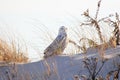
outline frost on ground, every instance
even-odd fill
[[[84,67],[83,60],[84,57],[88,57],[89,58],[94,57],[98,57],[99,61],[98,62],[98,67],[101,66],[101,61],[102,59],[97,55],[99,55],[96,49],[88,49],[87,53],[85,54],[77,54],[69,56],[67,55],[52,56],[47,58],[47,59],[36,62],[25,64],[13,64],[8,67],[9,66],[1,66],[0,71],[0,80],[73,80],[74,75],[78,75],[79,77],[83,75],[87,75],[89,74],[87,69]],[[115,69],[116,68],[114,63],[117,62],[119,62],[120,63],[120,46],[116,47],[118,48],[110,48],[105,51],[106,55],[105,56],[106,59],[108,59],[106,63],[104,65],[102,69],[98,75],[105,77],[106,74],[110,71]]]

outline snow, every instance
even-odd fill
[[[7,74],[4,72],[8,71],[8,73],[12,72],[10,71],[13,70],[11,71],[17,70],[15,74],[13,73],[12,73],[8,75],[14,75],[13,79],[11,80],[17,80],[18,78],[22,80],[27,80],[27,78],[31,78],[28,80],[73,80],[73,76],[76,75],[80,76],[83,75],[88,75],[88,71],[84,68],[83,59],[85,56],[86,55],[86,57],[90,58],[91,57],[97,57],[99,58],[98,67],[101,65],[101,61],[99,60],[101,60],[99,56],[99,54],[98,54],[96,49],[91,48],[89,49],[88,50],[86,54],[85,54],[65,55],[61,55],[48,57],[47,59],[44,59],[37,62],[35,62],[24,64],[16,64],[15,69],[11,67],[1,67],[0,70],[1,74],[0,76],[0,80],[4,79],[7,80],[8,80],[5,74]],[[120,60],[117,59],[120,59],[120,57],[117,55],[120,55],[120,46],[116,47],[118,48],[110,48],[105,51],[106,54],[105,57],[111,59],[107,61],[101,71],[99,75],[102,75],[104,78],[105,76],[108,72],[108,71],[113,70],[115,69],[115,65],[113,63],[113,58],[115,62],[117,60],[119,63],[120,61]]]

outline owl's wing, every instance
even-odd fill
[[[57,47],[58,49],[61,43],[65,38],[65,36],[63,35],[58,35],[52,43],[51,43],[49,47],[52,47],[54,51],[55,49],[56,51]]]
[[[58,35],[55,39],[45,50],[45,52],[51,50],[49,51],[53,51],[57,49],[58,49],[61,44],[66,37],[65,35]]]
[[[58,35],[55,40],[54,40],[52,44],[56,46],[59,45],[60,45],[60,43],[67,37],[64,35]]]

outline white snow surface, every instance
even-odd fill
[[[18,64],[16,65],[17,73],[14,75],[18,77],[13,77],[13,79],[11,80],[28,80],[26,79],[30,77],[30,80],[73,80],[73,76],[76,75],[80,76],[83,75],[88,75],[88,72],[86,68],[84,68],[83,59],[83,58],[85,55],[86,54],[77,54],[69,56],[67,55],[59,55],[50,57],[46,59],[41,60],[37,62],[35,62],[24,64]],[[117,48],[110,48],[105,51],[106,55],[104,56],[109,59],[105,64],[102,69],[100,73],[97,75],[100,75],[104,77],[105,77],[105,76],[110,70],[114,70],[115,69],[115,65],[113,63],[113,58],[115,62],[119,62],[120,64],[120,46],[117,46]],[[88,58],[94,57],[98,57],[99,59],[98,64],[98,68],[101,64],[101,60],[98,53],[96,49],[90,48],[89,48],[86,55]],[[10,72],[10,67],[1,67],[0,70],[1,74],[0,76],[0,80],[8,80],[5,74],[6,71]],[[11,75],[13,74],[8,74]]]

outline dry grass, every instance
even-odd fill
[[[16,44],[13,40],[11,44],[10,42],[10,44],[5,41],[4,42],[1,38],[0,40],[0,61],[10,63],[11,62],[15,62],[20,63],[29,61],[27,60],[29,59],[25,56],[26,52],[25,54],[21,49],[16,47]]]
[[[92,47],[99,48],[100,51],[103,51],[108,48],[113,47],[111,48],[116,48],[116,47],[118,44],[120,40],[118,39],[120,39],[119,36],[120,36],[119,33],[120,33],[119,28],[119,21],[120,23],[119,19],[119,15],[117,13],[114,15],[111,14],[106,17],[105,17],[98,19],[100,7],[101,7],[101,1],[103,0],[99,0],[97,6],[97,11],[96,9],[95,17],[92,17],[90,14],[88,8],[82,15],[86,20],[82,22],[81,23],[79,27],[74,29],[77,29],[75,30],[74,31],[75,35],[76,34],[78,41],[73,42],[73,41],[71,42],[75,45],[77,45],[77,49],[78,48],[85,53],[88,47]],[[113,35],[111,36],[110,36],[109,40],[107,40],[105,39],[103,34],[105,34],[101,32],[102,28],[100,25],[102,24],[99,22],[104,22],[104,23],[109,25],[109,27],[114,27],[113,32],[112,30],[111,34],[106,34],[109,35]],[[92,35],[94,35],[95,31],[94,33],[90,35],[89,35],[89,31],[86,30],[83,34],[86,35],[91,36],[90,38],[84,37],[85,36],[80,36],[81,34],[81,29],[85,27],[89,27],[88,26],[92,28],[90,29],[94,29],[91,27],[94,27],[96,29],[98,37],[100,38],[98,39],[93,39],[97,36],[93,36],[93,38]],[[111,20],[111,17],[113,17],[117,20],[112,21],[114,20]],[[81,45],[82,42],[82,47]]]
[[[79,41],[77,42],[80,42],[84,40],[87,40],[87,45],[88,43],[89,47],[93,47],[98,49],[98,52],[102,58],[103,56],[104,58],[105,50],[110,47],[115,48],[116,48],[116,37],[114,36],[113,35],[107,43],[103,38],[102,34],[100,30],[100,27],[98,23],[103,20],[103,21],[108,18],[112,16],[102,18],[99,20],[97,20],[98,15],[100,6],[101,0],[98,2],[98,6],[95,16],[95,18],[93,18],[89,15],[89,11],[87,10],[83,15],[89,19],[88,23],[82,23],[81,26],[86,25],[91,25],[89,26],[93,25],[96,29],[98,33],[100,39],[102,43],[101,45],[97,44],[95,40],[84,38],[80,38],[79,36],[80,32],[75,32],[78,37],[79,37]],[[26,54],[26,52],[25,52],[19,47],[20,46],[16,47],[16,44],[13,40],[10,44],[5,41],[4,42],[1,38],[0,40],[0,61],[3,61],[8,63],[13,62],[17,63],[26,62],[28,61],[28,58],[23,54]],[[97,80],[95,79],[100,80],[110,80],[111,75],[114,76],[114,80],[119,78],[120,68],[120,63],[117,64],[117,69],[109,72],[108,73],[106,76],[106,79],[105,79],[102,77],[101,76],[97,76],[100,72],[102,69],[104,65],[105,62],[106,64],[106,61],[102,62],[102,64],[101,66],[97,66],[99,60],[97,58],[93,58],[89,59],[88,58],[83,61],[86,69],[88,69],[90,76],[91,77],[89,77],[85,75],[80,76],[85,80]],[[51,67],[49,63],[45,60],[43,63],[44,67],[45,67],[45,71],[43,75],[43,79],[42,80],[49,80],[49,78],[51,75],[51,73],[53,73],[57,76],[59,80],[60,80],[59,77],[61,76],[59,76],[56,62],[55,62],[52,64],[51,64],[53,68],[53,72],[52,71],[50,67]],[[8,71],[7,73],[8,80],[13,80],[13,76],[16,77],[18,76],[16,76],[18,72],[17,73],[17,68],[15,64],[13,64],[13,65],[10,69],[10,75]],[[21,78],[20,80],[33,80],[32,76],[33,78],[35,75],[31,73],[26,72],[26,73],[19,75]],[[84,45],[80,46],[79,43],[78,43],[74,41],[70,40],[69,42],[71,43],[81,50],[82,50],[85,54],[87,50],[86,45]],[[45,40],[43,41],[51,42],[53,39],[51,35],[47,32],[45,38]],[[79,77],[80,79],[79,75],[74,75],[73,78],[75,80],[80,80]],[[41,76],[36,77],[40,79],[37,80],[41,80],[41,77]],[[118,30],[118,25],[117,28]],[[74,50],[73,52],[75,52]],[[111,65],[113,65],[112,63]],[[4,80],[4,78],[2,79]]]
[[[89,43],[88,43],[90,47],[93,47],[98,49],[98,52],[102,60],[101,64],[102,62],[102,65],[101,66],[97,66],[98,62],[99,61],[100,63],[100,60],[96,60],[98,59],[94,58],[88,59],[88,58],[83,61],[84,64],[86,69],[88,70],[89,76],[84,75],[87,76],[83,79],[86,80],[110,80],[112,75],[113,79],[114,80],[119,80],[120,68],[120,63],[117,64],[117,68],[114,70],[109,71],[105,78],[104,78],[101,76],[97,76],[100,72],[102,69],[104,65],[105,62],[106,64],[106,60],[109,60],[105,58],[104,59],[105,54],[105,50],[108,48],[116,48],[117,44],[118,46],[119,40],[119,28],[118,30],[119,26],[119,16],[116,12],[116,18],[117,22],[111,20],[110,18],[111,16],[103,18],[102,18],[99,20],[97,20],[97,18],[99,11],[101,0],[99,0],[98,5],[98,7],[96,13],[95,18],[92,18],[89,14],[89,10],[86,11],[86,13],[85,11],[83,15],[88,19],[86,22],[87,23],[82,23],[81,26],[86,25],[91,26],[95,26],[97,31],[98,31],[99,39],[100,37],[101,44],[92,44],[95,43],[95,42],[96,41],[85,38],[87,39]],[[99,25],[99,22],[102,21],[107,22],[103,20],[105,20],[105,19],[109,20],[109,24],[113,24],[109,26],[112,26],[116,28],[113,31],[113,37],[112,35],[108,42],[106,42],[106,41],[103,37],[101,31],[101,29]],[[98,68],[98,70],[94,70],[96,69]],[[115,64],[110,64],[113,65]]]
[[[105,63],[108,63],[105,61],[109,61],[107,60],[101,61],[101,66],[97,66],[99,60],[96,61],[96,58],[94,58],[88,59],[88,58],[83,61],[83,62],[85,66],[85,67],[88,71],[89,72],[89,76],[85,75],[80,77],[85,79],[83,80],[119,80],[120,78],[119,74],[120,76],[120,63],[115,62],[114,64],[110,64],[112,65],[116,64],[114,69],[111,70],[107,72],[108,73],[104,76],[106,77],[104,77],[100,75],[98,75],[102,70]]]

